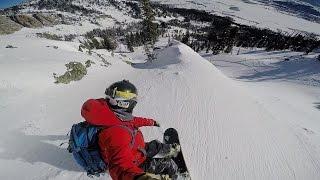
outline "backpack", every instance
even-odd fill
[[[82,122],[73,125],[71,129],[68,149],[70,153],[72,153],[75,160],[87,173],[89,177],[97,176],[98,177],[107,170],[107,165],[101,157],[100,152],[98,141],[98,136],[100,131],[105,128],[101,127],[92,125],[86,122]],[[108,128],[119,127],[125,129],[130,132],[131,138],[130,147],[133,148],[135,141],[135,137],[138,131],[137,130],[133,130],[123,125],[117,125]]]
[[[70,153],[72,153],[75,160],[87,173],[88,176],[91,177],[95,176],[99,177],[101,173],[105,172],[107,168],[107,164],[103,160],[101,157],[98,142],[98,136],[101,129],[102,131],[102,127],[95,126],[91,125],[86,122],[82,122],[73,125],[71,129],[68,149]]]

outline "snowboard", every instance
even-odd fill
[[[183,178],[184,179],[192,180],[191,179],[185,160],[182,151],[182,147],[181,147],[181,151],[177,154],[177,156],[172,158],[175,163],[176,163],[178,167],[179,173]],[[164,143],[167,144],[171,144],[176,143],[180,145],[181,146],[179,138],[179,136],[177,130],[173,128],[168,128],[170,129],[165,130],[164,135]]]

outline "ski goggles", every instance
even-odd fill
[[[135,99],[137,98],[137,95],[134,93],[133,93],[126,91],[115,91],[114,96],[116,98],[122,98],[126,100]]]

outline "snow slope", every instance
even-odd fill
[[[206,56],[207,59],[224,72],[227,76],[236,80],[241,85],[247,88],[251,95],[255,97],[264,108],[280,121],[287,121],[293,128],[298,137],[303,138],[305,142],[314,148],[319,150],[320,135],[319,134],[320,130],[319,126],[320,109],[319,105],[320,99],[320,93],[319,89],[320,85],[320,63],[315,60],[316,54],[304,55],[301,53],[286,51],[267,52],[261,49],[246,50],[242,49],[239,55],[228,55],[224,54],[216,56]]]
[[[168,105],[160,108],[154,107],[158,112],[153,116],[159,119],[170,120],[164,125],[177,127],[182,134],[188,164],[194,179],[315,179],[319,179],[319,149],[313,149],[300,138],[288,123],[278,120],[260,106],[244,89],[223,75],[217,69],[187,47],[183,45],[177,45],[161,53],[162,61],[166,60],[177,64],[166,66],[167,72],[162,72],[163,65],[160,66],[159,75],[151,77],[157,87],[149,90],[147,102],[143,109],[152,108],[151,102],[158,101],[158,97],[163,97]],[[157,74],[154,69],[147,71]],[[156,85],[161,82],[159,89]]]
[[[320,157],[318,144],[312,144],[288,122],[280,120],[267,110],[245,87],[224,75],[213,65],[185,45],[175,42],[170,46],[158,51],[158,60],[149,64],[134,64],[133,67],[124,62],[127,58],[117,54],[113,57],[110,52],[99,50],[98,52],[112,64],[106,68],[100,58],[96,55],[90,56],[77,50],[79,44],[71,42],[61,42],[44,40],[16,33],[12,35],[1,36],[0,47],[0,96],[1,100],[0,113],[4,127],[0,133],[0,179],[88,179],[73,162],[71,155],[67,153],[65,145],[58,146],[67,140],[66,134],[73,123],[81,121],[80,108],[85,99],[103,97],[104,90],[110,83],[125,78],[130,80],[138,87],[140,96],[135,114],[154,118],[160,122],[163,128],[174,127],[178,129],[181,134],[183,150],[193,179],[320,179]],[[53,71],[60,74],[64,72],[64,64],[71,61],[78,61],[83,62],[89,59],[97,63],[89,68],[88,75],[80,81],[65,85],[55,85],[52,76]],[[155,128],[143,128],[147,141],[156,138],[162,139],[161,129]],[[19,48],[13,49],[4,48],[8,43]],[[58,45],[58,49],[51,48]]]

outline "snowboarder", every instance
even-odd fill
[[[101,126],[102,130],[99,134],[99,141],[100,153],[103,159],[108,166],[109,172],[113,180],[158,180],[175,178],[178,168],[174,161],[169,157],[172,157],[180,151],[180,145],[176,144],[164,144],[156,140],[146,143],[144,141],[143,135],[139,128],[145,126],[160,126],[158,122],[152,119],[138,117],[134,117],[132,114],[133,110],[137,103],[137,90],[135,86],[127,80],[123,80],[115,83],[105,90],[106,98],[98,99],[91,99],[85,102],[81,110],[81,114],[87,122],[93,125]],[[156,154],[160,154],[162,158],[154,158]]]

